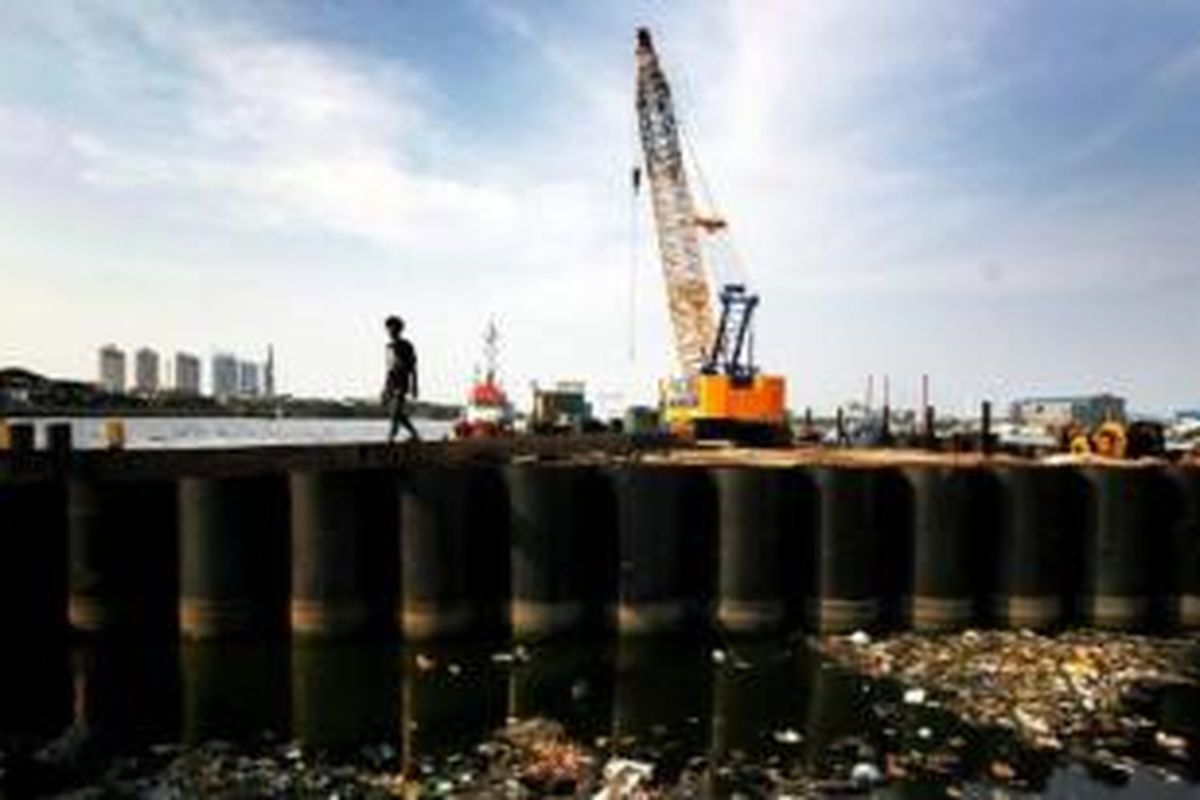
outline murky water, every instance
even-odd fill
[[[711,794],[756,793],[764,770],[835,775],[864,752],[949,751],[948,742],[959,739],[943,780],[935,774],[891,784],[878,797],[943,797],[948,784],[966,782],[967,796],[993,796],[988,767],[999,759],[1015,766],[1029,792],[1060,798],[1102,796],[1161,798],[1199,797],[1200,787],[1187,781],[1168,782],[1151,763],[1128,776],[1093,774],[1067,760],[1025,751],[1005,734],[967,729],[943,711],[901,703],[897,688],[862,680],[824,663],[801,644],[781,643],[732,646],[710,641],[562,643],[520,650],[483,644],[418,648],[366,643],[322,644],[65,644],[11,649],[4,654],[0,695],[0,749],[10,754],[57,748],[99,762],[163,743],[292,739],[332,754],[352,754],[366,746],[390,745],[405,770],[436,772],[514,718],[546,717],[562,722],[572,737],[610,755],[619,754],[649,761],[665,779],[703,758],[711,766]],[[1200,694],[1180,688],[1148,701],[1149,714],[1186,736],[1200,736]],[[1186,778],[1198,774],[1195,760],[1173,768]],[[10,780],[21,779],[9,760]],[[1008,787],[1004,796],[1022,796]]]

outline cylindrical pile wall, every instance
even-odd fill
[[[610,471],[617,505],[618,571],[618,628],[622,634],[654,634],[678,632],[690,624],[709,598],[708,588],[704,584],[711,574],[711,543],[707,534],[713,510],[706,502],[709,496],[697,471],[686,468],[652,466],[616,468]]]
[[[883,545],[873,507],[873,486],[876,476],[876,470],[851,467],[816,467],[811,472],[818,489],[817,531],[812,544],[817,552],[811,554],[812,577],[809,582],[814,595],[809,599],[809,616],[813,628],[823,633],[835,633],[875,627],[881,618],[881,599],[884,595]]]
[[[471,544],[468,550],[467,576],[471,600],[475,608],[476,623],[473,631],[482,636],[502,636],[510,631],[512,587],[511,569],[504,568],[511,560],[509,493],[502,466],[476,465],[471,468],[470,490],[471,500],[467,522]]]
[[[397,623],[406,638],[419,640],[462,634],[472,628],[477,616],[471,583],[471,560],[475,559],[472,505],[478,499],[473,496],[472,469],[457,467],[423,467],[406,474],[400,482],[400,602],[397,611]]]
[[[1102,628],[1133,630],[1148,622],[1155,580],[1152,568],[1156,551],[1163,543],[1152,504],[1154,471],[1144,468],[1085,467],[1079,471],[1085,485],[1085,505],[1082,522],[1084,568],[1082,585],[1081,612],[1083,623]]]
[[[156,633],[173,632],[177,621],[178,576],[177,488],[174,482],[163,480],[141,481],[101,481],[74,478],[68,484],[69,570],[69,621],[75,630],[92,633]]]
[[[60,481],[40,480],[35,482],[15,481],[0,486],[0,627],[6,634],[21,637],[60,636],[66,629],[66,507],[65,487]]]
[[[397,526],[394,485],[388,473],[359,471],[294,472],[290,478],[291,524],[291,591],[290,614],[292,632],[303,636],[333,637],[363,633],[390,616],[385,609],[381,614],[379,588],[391,582],[389,572],[394,574],[394,559],[387,558],[386,540],[393,537]]]
[[[1170,544],[1167,550],[1164,567],[1168,582],[1166,594],[1168,619],[1176,625],[1189,630],[1200,628],[1200,471],[1192,466],[1171,469],[1168,475],[1175,500],[1173,505],[1175,512],[1169,531]]]
[[[801,579],[800,564],[789,558],[784,537],[793,534],[789,503],[794,501],[799,490],[797,477],[792,470],[745,467],[719,468],[713,471],[717,494],[718,580],[717,625],[732,634],[765,634],[779,630],[785,622],[790,589]]]
[[[1063,598],[1070,584],[1065,556],[1069,549],[1066,473],[1061,469],[1022,465],[1003,465],[993,469],[997,502],[996,546],[986,552],[992,564],[989,586],[993,596],[993,618],[1002,627],[1042,630],[1053,628],[1062,622],[1064,613]]]
[[[519,638],[538,638],[580,628],[584,619],[589,560],[587,533],[584,523],[590,510],[583,503],[587,496],[581,491],[582,469],[568,467],[517,465],[505,470],[509,496],[511,551],[511,593],[510,622],[513,635]]]
[[[975,610],[973,598],[978,575],[976,558],[986,545],[981,524],[984,518],[977,470],[927,465],[907,467],[902,471],[911,495],[912,522],[911,557],[912,572],[907,593],[911,599],[908,622],[916,630],[951,630],[965,627],[973,621]]]
[[[219,478],[184,477],[179,484],[180,567],[179,625],[183,635],[194,638],[282,633],[287,627],[287,578],[289,569],[287,481],[283,475],[255,477]]]

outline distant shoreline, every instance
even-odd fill
[[[335,401],[311,400],[289,400],[276,403],[259,402],[253,403],[207,404],[199,406],[153,405],[132,404],[95,407],[40,405],[0,406],[0,416],[12,419],[53,417],[62,418],[144,417],[149,418],[187,417],[202,418],[255,418],[326,419],[333,418],[356,419],[388,419],[388,410],[380,404],[362,403],[347,404]],[[409,414],[414,419],[441,421],[452,421],[460,416],[461,408],[457,406],[418,402],[409,405]]]
[[[311,418],[387,418],[388,411],[379,400],[364,398],[329,399],[286,395],[244,395],[219,398],[169,389],[149,392],[108,392],[96,384],[83,381],[52,379],[19,366],[0,368],[0,417],[17,418],[46,417],[88,418],[118,416],[127,417],[184,417]],[[413,400],[408,405],[409,416],[419,419],[453,421],[462,415],[462,407],[458,405]]]

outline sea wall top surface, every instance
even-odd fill
[[[1019,466],[1049,469],[1088,466],[1128,470],[1161,467],[1167,463],[1159,459],[1115,460],[1089,456],[1058,456],[1042,460],[1003,454],[986,455],[975,452],[936,452],[894,449],[849,449],[824,447],[758,448],[681,446],[666,439],[607,435],[533,436],[388,445],[379,443],[247,446],[218,448],[132,450],[78,450],[63,454],[41,450],[21,454],[0,451],[0,482],[39,480],[58,475],[112,479],[167,478],[185,476],[244,476],[284,471],[382,469],[441,465],[582,464],[601,466],[635,463],[643,467],[743,467],[766,468],[820,467],[872,469],[915,467],[954,469],[1007,466]]]
[[[619,460],[666,446],[662,440],[609,435],[572,436],[542,436],[387,444],[377,443],[252,445],[218,448],[76,450],[64,453],[42,450],[20,453],[0,450],[0,482],[44,479],[56,475],[113,479],[164,478],[187,476],[246,476],[284,471],[378,469],[427,465],[492,464],[496,465],[533,460],[559,461],[566,460]]]

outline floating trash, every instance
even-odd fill
[[[773,735],[775,741],[781,744],[795,745],[801,742],[803,737],[800,733],[792,729],[786,729],[775,731]]]
[[[1010,730],[1020,741],[1036,750],[1072,752],[1104,765],[1111,772],[1126,774],[1133,768],[1126,756],[1115,754],[1114,750],[1139,750],[1142,742],[1154,742],[1159,750],[1180,761],[1189,757],[1189,743],[1184,737],[1160,730],[1135,707],[1129,696],[1169,686],[1196,683],[1191,659],[1194,645],[1185,641],[1106,632],[1074,631],[1051,637],[1024,631],[967,631],[960,634],[935,636],[909,633],[875,641],[858,637],[828,637],[821,642],[822,651],[840,664],[871,677],[893,679],[906,686],[901,696],[906,705],[940,705],[971,725]],[[1012,765],[998,760],[988,770],[995,780],[1009,782]],[[926,740],[932,732],[923,725],[916,734]]]
[[[653,764],[621,758],[615,758],[606,763],[603,769],[604,786],[592,796],[594,800],[624,800],[635,796],[641,786],[652,779],[654,770]]]
[[[874,763],[868,762],[858,762],[852,768],[850,774],[850,781],[857,786],[862,787],[868,787],[882,782],[883,776],[881,771]]]

